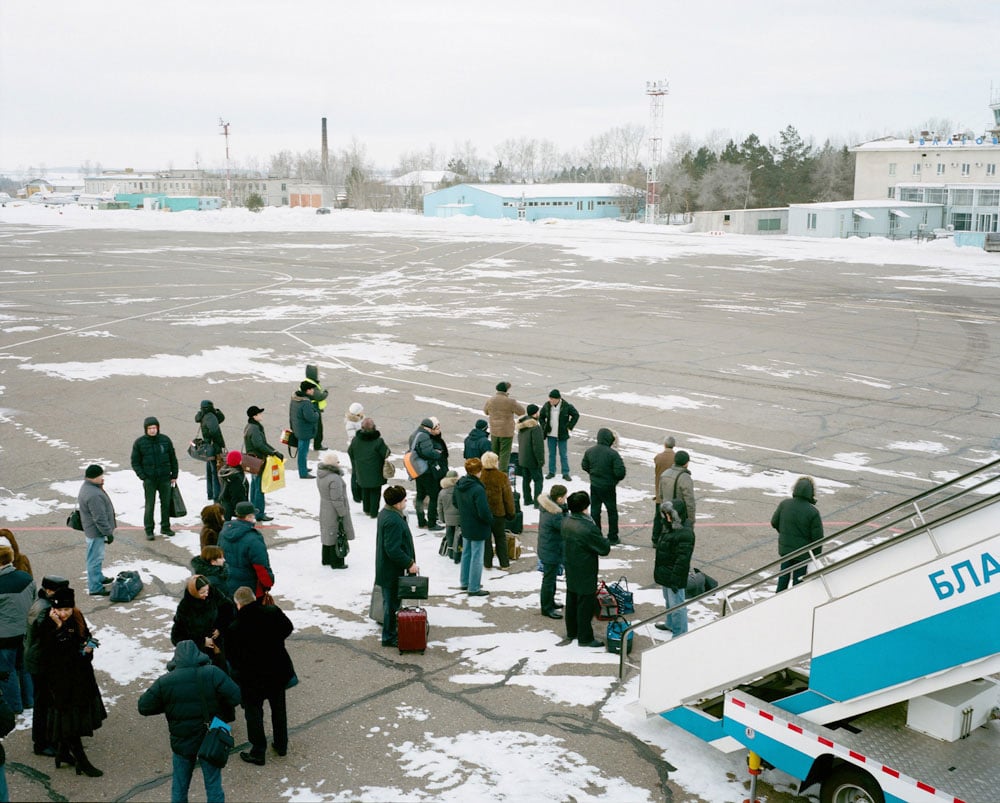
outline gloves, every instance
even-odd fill
[[[284,461],[285,457],[283,453],[279,452],[274,452],[272,456],[273,456],[282,461]]]
[[[114,539],[114,534],[110,534],[105,537],[105,541],[107,545],[113,543]]]

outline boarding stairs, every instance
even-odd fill
[[[798,553],[810,562],[805,580],[781,593],[775,593],[781,561],[795,556],[781,558],[686,602],[690,622],[688,634],[642,651],[639,702],[650,714],[659,714],[695,733],[712,718],[705,713],[711,700],[721,700],[726,692],[793,671],[800,681],[770,695],[767,701],[807,721],[826,725],[867,711],[1000,672],[1000,521],[1000,463],[997,459],[835,533]],[[633,664],[623,650],[619,671],[621,678]],[[662,612],[629,628],[639,630],[664,617]],[[703,737],[713,742],[707,727]]]

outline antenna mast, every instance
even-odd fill
[[[647,179],[645,213],[645,223],[655,223],[659,213],[659,193],[657,171],[661,159],[663,104],[663,97],[669,93],[669,83],[665,80],[646,82],[646,94],[650,97],[649,150],[649,165],[647,169]]]
[[[230,208],[233,204],[230,171],[229,136],[229,131],[230,123],[226,121],[220,116],[219,121],[219,126],[223,129],[222,134],[225,138],[226,177],[226,195]]]

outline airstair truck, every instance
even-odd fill
[[[802,583],[774,594],[780,560],[687,602],[703,621],[706,607],[713,615],[683,636],[642,652],[639,700],[642,706],[725,752],[747,749],[752,792],[760,769],[778,768],[801,781],[800,792],[818,784],[822,803],[880,803],[884,801],[994,803],[1000,800],[1000,685],[993,675],[1000,672],[1000,459],[925,492],[800,551],[810,568]],[[624,677],[629,659],[623,650],[619,674]],[[634,624],[631,629],[647,628],[652,619]]]

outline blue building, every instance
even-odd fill
[[[638,210],[644,195],[643,191],[623,184],[591,183],[565,183],[561,184],[461,184],[427,193],[424,197],[424,215],[430,217],[449,217],[459,215],[476,216],[486,218],[506,218],[531,221],[548,218],[581,219],[632,217]]]

